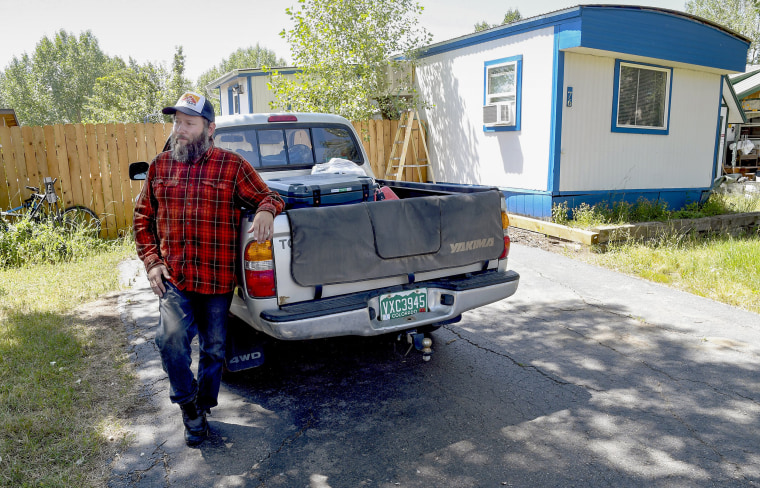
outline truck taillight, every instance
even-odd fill
[[[256,242],[250,242],[245,248],[244,269],[247,294],[254,298],[272,297],[276,295],[272,246],[271,239],[262,243]]]
[[[510,241],[508,228],[509,226],[509,219],[508,215],[506,211],[501,211],[501,217],[503,233],[504,248],[502,253],[498,259],[503,259],[507,257],[509,253],[510,249],[511,242]]]

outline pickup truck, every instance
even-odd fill
[[[519,274],[506,268],[509,249],[508,218],[502,192],[494,188],[467,185],[417,183],[375,179],[359,136],[349,121],[336,115],[307,113],[229,115],[216,118],[215,145],[241,154],[268,182],[301,180],[307,188],[314,169],[337,158],[354,162],[379,188],[364,188],[360,202],[330,205],[329,195],[310,195],[312,204],[287,209],[275,218],[273,239],[263,243],[254,242],[247,231],[253,220],[253,211],[241,211],[238,263],[239,283],[229,312],[255,330],[278,340],[308,340],[351,335],[366,336],[393,334],[403,336],[429,359],[431,342],[428,333],[443,325],[458,322],[464,312],[514,295],[518,286]],[[264,360],[260,349],[238,332],[229,334],[227,365],[232,371],[258,366]],[[133,179],[144,178],[147,163],[134,163],[129,172]],[[389,191],[392,199],[376,197]]]

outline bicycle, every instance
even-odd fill
[[[27,189],[32,191],[32,195],[24,201],[22,205],[5,211],[0,211],[0,230],[5,230],[8,226],[7,217],[18,219],[28,219],[33,222],[38,223],[47,220],[51,220],[56,224],[61,225],[67,230],[72,232],[82,228],[90,230],[95,238],[100,234],[101,223],[95,212],[84,206],[76,205],[63,209],[59,204],[59,199],[55,189],[56,179],[44,177],[45,192],[41,193],[39,187],[26,186]]]

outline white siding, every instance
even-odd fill
[[[423,115],[429,126],[429,149],[436,179],[445,182],[494,185],[502,187],[545,191],[547,186],[550,145],[552,73],[553,59],[553,28],[547,28],[424,58],[416,74],[422,98],[436,105]],[[484,63],[488,61],[522,55],[522,122],[520,131],[484,133],[482,123],[482,111],[484,91]]]
[[[611,132],[611,124],[614,81],[615,58],[568,52],[565,56],[564,85],[573,87],[573,107],[563,107],[560,188],[562,192],[609,190],[629,190],[659,188],[689,188],[710,186],[714,155],[721,79],[720,75],[674,67],[671,96],[669,135],[636,134]],[[656,64],[667,66],[664,62]]]

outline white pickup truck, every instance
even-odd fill
[[[247,232],[254,212],[242,212],[238,264],[240,283],[235,292],[230,312],[254,329],[279,340],[305,340],[351,335],[366,336],[407,333],[410,342],[429,357],[431,342],[423,335],[445,324],[457,322],[466,311],[504,299],[516,293],[520,275],[506,268],[509,249],[508,221],[503,194],[494,188],[464,185],[417,183],[375,180],[359,136],[349,121],[336,115],[291,113],[287,114],[257,114],[217,117],[214,137],[216,146],[240,153],[272,187],[286,182],[307,192],[306,204],[290,205],[274,221],[274,237],[266,243],[256,243]],[[334,158],[350,160],[363,169],[372,185],[359,187],[358,203],[333,204],[357,187],[348,184],[319,191],[319,185],[308,184],[321,176],[311,174],[315,165],[329,162]],[[247,349],[239,332],[231,335],[227,367],[234,371],[259,365],[263,358],[259,349]],[[375,186],[390,188],[393,199],[377,200]],[[144,162],[142,168],[130,168],[130,174],[148,169]]]

